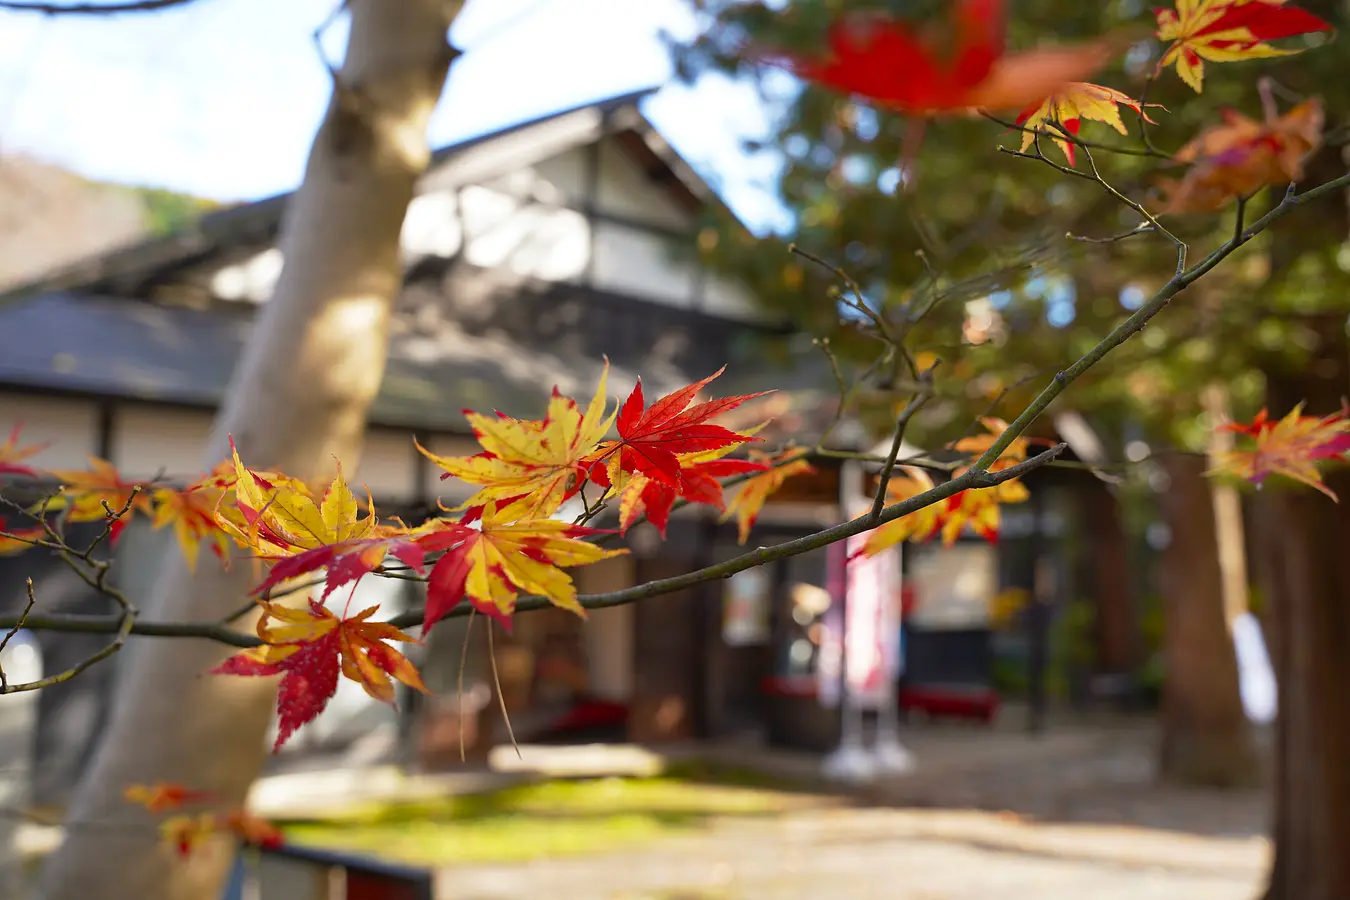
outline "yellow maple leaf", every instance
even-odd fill
[[[456,522],[444,522],[441,526],[452,542],[429,573],[425,625],[427,630],[465,597],[476,610],[500,620],[507,628],[520,592],[544,596],[554,605],[585,617],[585,611],[578,602],[576,588],[564,568],[587,565],[627,553],[627,549],[606,549],[583,538],[606,532],[549,518],[516,519],[514,511],[499,511],[492,501],[484,505],[478,530]]]
[[[776,455],[759,451],[750,451],[749,456],[752,461],[768,464],[773,467],[746,480],[727,505],[721,521],[726,521],[734,515],[738,523],[738,543],[744,545],[767,499],[782,486],[787,479],[796,475],[813,473],[817,470],[804,459],[807,450],[800,448],[790,448]]]
[[[575,401],[554,389],[544,420],[521,420],[503,416],[487,416],[471,411],[464,412],[484,453],[468,457],[439,456],[418,445],[418,450],[446,473],[441,478],[455,477],[481,488],[460,509],[507,502],[500,512],[528,519],[551,516],[586,482],[587,474],[586,458],[598,447],[617,413],[617,408],[606,416],[608,364],[606,360],[598,387],[583,415]]]
[[[1158,64],[1157,71],[1173,65],[1179,77],[1197,93],[1203,91],[1204,61],[1224,62],[1292,55],[1301,51],[1297,49],[1281,49],[1271,46],[1268,41],[1331,29],[1330,24],[1302,9],[1286,5],[1286,0],[1177,0],[1175,8],[1156,8],[1157,37],[1168,45]]]
[[[953,450],[976,457],[981,455],[989,449],[1008,427],[1008,423],[998,417],[985,417],[979,421],[986,430],[984,434],[971,435],[955,442],[952,446]],[[990,467],[989,471],[998,471],[1025,460],[1028,454],[1029,444],[1028,440],[1022,437],[1015,438]],[[966,469],[960,469],[957,474],[963,473]]]
[[[216,522],[242,546],[255,550],[263,557],[288,556],[325,546],[363,539],[371,534],[377,523],[372,500],[367,502],[367,516],[359,517],[360,506],[343,476],[340,468],[318,501],[307,486],[298,480],[270,473],[266,475],[245,468],[231,440],[234,479],[231,492],[223,493],[216,514]],[[222,513],[228,503],[233,506],[235,514]]]
[[[946,501],[941,501],[886,523],[868,532],[861,551],[864,556],[874,556],[904,541],[923,542],[936,533],[943,523],[942,511]],[[887,484],[887,494],[888,506],[910,499],[932,489],[935,485],[930,475],[921,468],[901,465]]]
[[[1119,106],[1123,105],[1132,109],[1147,121],[1153,123],[1140,102],[1117,90],[1090,83],[1076,82],[1068,84],[1036,106],[1028,107],[1016,118],[1016,125],[1023,127],[1021,151],[1026,153],[1033,144],[1037,132],[1047,134],[1064,155],[1070,166],[1076,165],[1076,146],[1063,138],[1065,134],[1078,137],[1083,119],[1107,124],[1123,135],[1128,133],[1120,114]]]
[[[222,486],[222,479],[212,474],[182,489],[158,488],[151,492],[152,526],[156,530],[171,525],[189,570],[195,571],[201,545],[204,541],[227,568],[229,563],[228,551],[232,541],[230,536],[219,524],[216,514],[226,493],[233,488],[232,480],[228,487]]]

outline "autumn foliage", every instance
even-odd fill
[[[47,499],[0,521],[0,555],[54,547],[67,524],[102,523],[114,543],[128,522],[144,518],[154,529],[171,529],[189,567],[201,566],[205,549],[221,565],[252,565],[256,642],[209,670],[218,676],[278,678],[276,750],[323,711],[345,677],[378,701],[394,705],[398,685],[426,691],[416,665],[404,654],[447,616],[473,612],[509,629],[521,597],[534,597],[584,617],[587,607],[571,571],[629,552],[616,543],[646,521],[664,538],[676,509],[695,503],[736,522],[739,541],[745,545],[765,505],[789,478],[814,473],[821,457],[794,443],[765,447],[760,428],[730,429],[722,417],[761,395],[708,396],[721,370],[650,401],[640,377],[623,400],[610,397],[608,361],[584,403],[553,389],[534,419],[492,411],[463,411],[479,452],[449,456],[416,447],[442,476],[473,491],[462,503],[415,524],[381,516],[368,489],[355,490],[337,463],[333,477],[317,485],[266,467],[270,460],[246,460],[231,441],[231,457],[186,485],[128,478],[107,460],[91,459],[85,468],[44,471],[35,464],[46,446],[26,443],[18,426],[0,446],[0,477],[54,486]],[[1086,80],[1110,68],[1140,36],[1129,29],[1082,42],[1008,50],[1004,0],[954,0],[941,30],[880,13],[842,15],[828,28],[815,52],[756,51],[814,85],[917,118],[1009,112],[1024,155],[1047,139],[1074,168],[1094,145],[1082,137],[1085,123],[1097,123],[1128,137],[1127,110],[1140,131],[1157,124],[1142,98]],[[1146,149],[1184,172],[1164,182],[1164,214],[1213,213],[1268,186],[1300,181],[1306,161],[1323,143],[1324,113],[1320,98],[1306,98],[1281,114],[1264,81],[1260,120],[1229,109],[1172,154]],[[1153,15],[1161,56],[1151,79],[1172,71],[1198,93],[1203,89],[1207,64],[1289,55],[1302,47],[1275,43],[1329,30],[1328,23],[1282,0],[1181,0]],[[1318,467],[1350,454],[1350,421],[1345,413],[1321,418],[1303,416],[1300,408],[1275,421],[1263,412],[1249,424],[1222,426],[1240,436],[1243,445],[1221,457],[1215,470],[1260,485],[1268,476],[1284,476],[1328,494]],[[869,530],[858,552],[876,556],[904,541],[952,543],[966,532],[997,541],[1003,506],[1027,501],[1029,490],[1017,477],[988,487],[968,487]],[[185,811],[212,798],[187,786],[129,785],[125,799],[164,819],[157,827],[176,852],[188,853],[216,834],[269,846],[281,840],[275,828],[242,810]],[[982,432],[945,448],[966,461],[943,466],[926,459],[902,459],[883,487],[887,507],[925,495],[945,477],[961,479],[1010,427],[1001,418],[985,417]],[[350,610],[356,588],[366,576],[407,578],[425,583],[424,617],[414,634],[374,606]],[[987,469],[999,473],[1028,459],[1029,442],[1019,435]],[[594,527],[607,514],[614,528]]]

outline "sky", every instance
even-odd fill
[[[155,14],[79,17],[0,12],[0,154],[26,153],[94,179],[173,189],[225,201],[247,200],[293,189],[299,183],[312,138],[328,101],[332,84],[312,34],[331,14],[338,0],[200,0]],[[662,28],[679,37],[693,34],[694,17],[685,0],[470,0],[450,36],[465,53],[456,63],[429,132],[432,146],[440,146],[560,109],[655,84],[667,85],[644,103],[644,111],[673,147],[718,188],[732,208],[757,231],[782,221],[782,208],[764,186],[775,172],[773,159],[750,157],[740,147],[742,139],[763,135],[771,116],[751,86],[712,76],[691,87],[670,83],[670,59],[658,36]],[[341,58],[346,22],[338,22],[323,33],[323,52],[335,65]]]

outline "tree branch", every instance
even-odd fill
[[[41,2],[26,2],[26,0],[0,0],[0,10],[37,13],[50,16],[69,15],[108,15],[151,12],[187,5],[197,0],[131,0],[106,4],[90,3],[61,4]]]

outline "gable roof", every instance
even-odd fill
[[[425,285],[451,275],[435,266],[470,268],[463,261],[441,260],[429,271],[409,270],[382,387],[370,413],[371,424],[439,431],[463,431],[462,408],[495,409],[521,416],[536,416],[548,384],[582,397],[593,389],[604,353],[611,357],[613,390],[624,390],[640,372],[653,396],[707,375],[723,364],[730,366],[717,391],[726,395],[820,383],[814,360],[790,359],[773,366],[759,350],[761,339],[782,330],[709,318],[704,314],[571,284],[513,284],[496,286],[513,301],[491,320],[476,321]],[[225,304],[201,310],[151,301],[142,288],[179,269],[205,264],[275,241],[290,192],[207,214],[189,229],[76,264],[0,297],[0,333],[10,337],[0,358],[0,387],[213,408],[221,401],[257,310],[252,304]],[[437,150],[426,177],[439,187],[487,180],[608,135],[686,209],[720,201],[710,187],[664,142],[636,106],[654,87],[551,114]],[[583,325],[577,311],[583,306],[596,315]],[[430,312],[430,328],[415,313]]]
[[[703,204],[723,205],[713,190],[664,140],[637,107],[640,101],[660,90],[653,86],[568,108],[434,150],[426,175],[441,183],[459,184],[490,178],[610,134],[653,180],[670,192],[680,204],[692,210]],[[236,246],[266,243],[275,239],[293,191],[211,212],[181,231],[85,259],[0,294],[0,304],[48,291],[74,291],[117,296],[137,296],[139,287],[163,273],[210,259]]]

